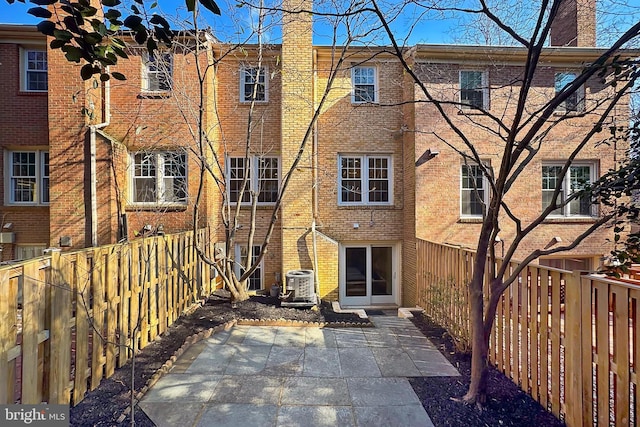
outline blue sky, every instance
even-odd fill
[[[221,41],[240,41],[249,33],[245,30],[252,26],[252,18],[247,12],[247,8],[237,8],[235,0],[216,0],[222,11],[222,16],[218,17],[208,14],[207,24],[211,26],[214,33]],[[430,19],[421,21],[408,41],[410,45],[421,43],[451,43],[460,34],[459,21],[455,19]],[[0,23],[38,24],[39,19],[27,14],[27,10],[34,5],[16,2],[10,5],[6,0],[0,0]],[[625,10],[610,14],[609,19],[615,19],[615,25],[609,25],[605,28],[620,30],[628,28],[629,23],[640,21],[640,0],[626,0],[627,5]],[[184,0],[154,0],[162,10],[170,15],[175,15],[180,9],[184,10]],[[401,34],[408,30],[410,21],[414,18],[411,8],[406,8],[402,16],[394,23],[394,31]],[[314,43],[319,44],[331,44],[331,40],[326,31],[328,27],[324,27],[316,19]],[[610,2],[617,7],[622,7],[618,0],[599,0],[599,22],[604,22],[603,15],[607,13],[605,3]],[[278,31],[276,30],[267,35],[267,42],[271,36],[277,44]],[[529,4],[535,6],[535,2],[516,2],[514,4]],[[388,40],[383,40],[377,44],[389,45]],[[152,0],[146,0],[145,5],[151,4]],[[392,6],[397,2],[385,1]],[[605,33],[599,28],[599,35]],[[508,6],[508,1],[500,4]]]
[[[230,0],[219,0],[218,4],[222,10],[222,16],[218,17],[211,14],[207,21],[221,39],[227,41],[236,37],[241,38],[238,28],[250,26],[250,18],[246,16],[246,9],[233,6],[234,2]],[[4,0],[0,0],[0,23],[23,24],[37,24],[41,20],[28,14],[27,10],[35,5],[16,2],[10,5]],[[451,21],[430,21],[419,34],[411,39],[411,43],[441,43],[449,41],[450,28],[455,24]],[[157,0],[159,7],[170,14],[175,14],[177,9],[184,9],[184,0]],[[314,42],[320,44],[330,44],[330,37],[315,37]],[[322,27],[316,22],[315,31],[322,31]],[[225,34],[221,38],[220,34]]]

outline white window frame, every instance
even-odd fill
[[[188,185],[188,162],[187,153],[181,150],[173,151],[157,151],[153,150],[147,151],[141,150],[130,154],[130,199],[130,205],[135,206],[186,206],[189,198]],[[152,177],[155,182],[155,189],[156,194],[154,200],[140,201],[136,201],[136,181],[139,179],[151,179]],[[166,199],[167,190],[166,185],[165,178],[174,178],[173,183],[176,179],[181,180],[184,184],[184,199],[170,200]],[[183,156],[184,162],[184,176],[174,175],[165,175],[165,166],[168,156],[176,156],[179,155]],[[136,160],[136,155],[146,155],[153,158],[155,171],[155,175],[137,175],[138,170]]]
[[[232,201],[230,192],[231,186],[231,164],[232,160],[248,160],[250,164],[248,170],[249,177],[241,203],[243,205],[251,205],[251,196],[253,192],[257,192],[260,188],[261,181],[267,181],[261,175],[262,167],[262,161],[268,159],[277,161],[277,187],[278,191],[275,196],[277,200],[279,194],[282,174],[281,173],[282,162],[280,156],[273,155],[253,156],[247,158],[240,156],[227,156],[226,163],[227,172],[226,177],[228,202],[234,204],[238,201]],[[276,200],[271,201],[263,201],[257,200],[257,206],[268,206],[276,204]],[[240,181],[244,178],[240,178],[236,181]],[[274,181],[271,177],[268,181]],[[260,199],[261,190],[258,195]]]
[[[461,109],[466,110],[473,110],[478,108],[465,102],[462,98],[462,91],[463,73],[481,73],[481,88],[470,89],[476,91],[480,91],[482,94],[482,104],[481,108],[485,110],[489,110],[489,98],[488,73],[486,70],[474,69],[463,69],[459,71],[459,76],[458,87],[459,91],[458,100],[460,104]]]
[[[596,162],[591,162],[579,161],[571,164],[569,169],[562,182],[562,198],[560,194],[557,200],[561,203],[563,203],[565,199],[571,195],[571,169],[579,167],[589,167],[589,182],[592,183],[597,179],[597,166]],[[548,218],[592,218],[598,216],[598,212],[597,205],[591,203],[588,215],[578,213],[574,215],[571,211],[571,202],[559,209],[560,212],[554,211],[549,214]],[[557,167],[562,168],[566,164],[563,162],[543,162],[542,167]],[[544,191],[553,192],[553,189],[543,190],[544,176],[541,169],[541,191],[544,195]],[[542,210],[547,209],[542,197]]]
[[[393,189],[394,185],[393,162],[393,156],[385,154],[339,154],[338,159],[338,206],[388,206],[393,205]],[[370,190],[370,181],[375,179],[369,177],[369,159],[384,159],[387,163],[387,177],[386,179],[388,187],[387,191],[388,197],[388,201],[371,201],[369,196],[372,194]],[[346,184],[343,184],[344,181],[356,181],[356,179],[343,178],[343,159],[352,159],[360,161],[360,191],[352,190],[351,192],[361,195],[361,201],[343,201],[343,191],[350,191]],[[386,180],[384,178],[376,180]],[[362,190],[367,188],[366,192]]]
[[[30,206],[45,205],[49,205],[50,200],[49,187],[50,183],[49,178],[49,152],[46,150],[12,150],[4,152],[5,164],[5,203],[9,205]],[[30,154],[34,154],[34,175],[14,175],[14,154]],[[16,186],[19,179],[29,180],[33,180],[32,199],[27,201],[16,200]]]
[[[22,70],[21,77],[22,81],[21,85],[21,89],[26,92],[45,93],[48,91],[48,63],[47,52],[45,49],[35,48],[21,48]],[[46,89],[33,89],[29,87],[29,74],[31,73],[44,74],[45,77]],[[30,53],[42,53],[44,56],[44,69],[30,68],[30,58],[29,60]]]
[[[464,180],[463,169],[467,167],[474,168],[479,168],[481,172],[482,168],[476,163],[463,163],[460,167],[460,189],[459,193],[460,201],[460,218],[482,218],[484,213],[474,214],[464,213],[464,209],[463,192],[467,191],[472,192],[476,191],[478,189],[470,187],[468,188],[464,186]],[[483,211],[485,210],[489,203],[490,188],[488,179],[484,172],[482,172],[482,190],[483,190],[482,201],[485,207]],[[488,164],[484,164],[485,168],[487,168]]]
[[[239,86],[240,102],[244,104],[252,103],[253,88],[255,83],[253,75],[249,72],[254,72],[259,69],[258,74],[258,87],[263,84],[264,90],[264,99],[255,99],[254,103],[268,103],[269,99],[269,74],[267,66],[263,65],[262,67],[252,66],[241,66],[240,71]],[[247,92],[247,88],[250,88],[250,92]],[[257,94],[261,93],[258,89]],[[262,78],[263,82],[259,82]]]
[[[258,265],[258,266],[247,280],[249,291],[258,291],[264,289],[264,257]],[[239,244],[235,244],[235,259],[234,268],[237,279],[241,277],[241,270],[243,267],[247,253],[242,254],[243,250],[246,251],[246,245]],[[259,255],[261,247],[260,245],[253,245],[252,254],[252,266],[254,261]],[[258,287],[254,286],[257,281]]]
[[[352,83],[351,102],[354,104],[375,104],[379,103],[379,94],[378,71],[377,67],[373,65],[361,65],[352,67],[351,72],[351,85]],[[358,99],[357,92],[358,92],[356,87],[360,85],[373,86],[373,99],[371,100]],[[359,70],[373,70],[373,76],[372,80],[365,83],[356,83],[357,74]]]
[[[557,107],[556,111],[560,113],[580,113],[584,111],[585,107],[585,89],[583,84],[571,96],[575,96],[575,100],[572,102],[575,104],[575,108],[567,109],[567,102],[570,98],[567,99]],[[569,71],[556,71],[554,74],[554,96],[557,96],[562,89],[573,82],[578,77],[579,73],[578,72],[567,70]],[[563,80],[564,85],[560,86],[558,84],[558,80],[560,76],[570,76],[574,77],[570,79],[568,78]]]
[[[146,93],[166,93],[171,91],[173,87],[173,55],[171,52],[153,51],[154,58],[160,57],[163,61],[153,69],[157,62],[151,59],[149,52],[143,52],[142,59],[142,91]],[[167,88],[162,88],[163,84]]]

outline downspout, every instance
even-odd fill
[[[313,143],[313,156],[312,179],[313,183],[312,192],[312,243],[315,291],[316,295],[319,297],[320,293],[319,270],[318,263],[316,221],[318,214],[318,201],[319,197],[318,192],[318,130],[317,119],[313,124],[313,135],[312,139]],[[318,50],[313,48],[313,58],[312,65],[313,69],[312,96],[312,104],[316,109],[316,98],[317,70]]]
[[[98,225],[97,190],[96,173],[97,165],[96,131],[110,125],[110,79],[104,83],[104,98],[103,109],[104,113],[103,122],[95,125],[89,125],[90,133],[90,196],[91,222],[90,226],[91,238],[91,247],[98,247]],[[105,71],[109,73],[108,66]]]

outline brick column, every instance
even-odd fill
[[[312,23],[310,14],[283,12],[282,68],[281,135],[281,154],[283,175],[288,172],[297,155],[313,115],[313,69]],[[290,184],[284,197],[281,215],[282,229],[282,269],[284,274],[291,269],[311,269],[313,256],[309,231],[312,221],[313,188],[312,163],[312,137],[306,143],[302,159],[298,166],[292,173]],[[312,0],[285,0],[282,7],[286,10],[311,10]]]

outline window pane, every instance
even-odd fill
[[[590,184],[591,170],[590,166],[572,166],[570,169],[570,187],[571,193],[585,189]],[[570,215],[588,216],[591,215],[591,204],[589,195],[583,195],[580,197],[569,202],[569,211]]]
[[[375,85],[376,84],[375,71],[375,67],[355,67],[352,72],[352,81],[354,93],[354,102],[376,102],[375,95],[376,90]]]
[[[569,95],[566,100],[562,103],[560,107],[566,111],[579,111],[581,108],[582,95],[581,95],[579,90],[576,91]],[[555,90],[556,94],[562,91],[565,87],[573,82],[577,76],[575,73],[567,72],[561,73],[556,73],[555,78]]]
[[[362,183],[361,158],[355,157],[343,157],[341,161],[341,175],[342,179],[341,182],[342,186],[341,191],[341,202],[362,202]]]
[[[265,203],[273,203],[277,202],[279,181],[278,174],[278,158],[258,158],[259,168],[259,178],[258,183],[259,189],[258,202]]]
[[[560,181],[560,176],[562,168],[561,166],[542,166],[542,209],[546,209],[553,201],[553,194]],[[564,192],[561,186],[557,201],[560,205],[564,200]],[[552,211],[550,215],[562,215],[564,211],[563,208],[559,208]]]
[[[388,202],[389,200],[388,158],[369,158],[369,169],[368,173],[369,177],[369,202]]]
[[[257,101],[266,101],[265,69],[251,68],[245,68],[242,71],[243,86],[242,84],[243,92],[242,99],[245,101],[250,101],[254,99]],[[254,95],[254,90],[255,92],[255,98]]]
[[[482,71],[460,71],[460,99],[462,104],[468,105],[477,108],[483,108],[484,97],[482,83]]]
[[[366,281],[367,264],[366,257],[366,248],[362,247],[356,248],[345,248],[346,281],[345,292],[346,290],[346,296],[367,296]]]
[[[146,85],[145,90],[152,91],[167,91],[171,90],[172,82],[172,54],[158,54],[157,52],[152,56],[147,56],[146,59],[146,77],[145,75]]]
[[[152,153],[136,153],[134,156],[134,169],[133,192],[134,202],[155,202],[157,193],[156,184],[156,155]]]
[[[483,215],[484,209],[485,192],[484,185],[484,180],[481,168],[477,165],[462,165],[462,177],[461,200],[461,211],[462,215],[473,216],[479,216]]]
[[[393,274],[392,261],[392,255],[393,249],[390,247],[371,247],[372,278],[372,295],[392,295],[392,278]]]
[[[239,200],[245,173],[245,158],[234,157],[229,159],[229,201],[236,204]],[[246,203],[250,202],[250,170],[247,170],[247,180],[242,197],[242,202]]]
[[[26,51],[26,90],[33,91],[46,91],[48,86],[47,81],[48,80],[47,73],[47,57],[45,51]]]

